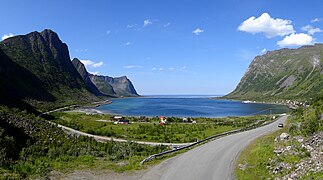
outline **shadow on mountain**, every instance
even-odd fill
[[[21,109],[27,109],[25,110],[36,112],[35,108],[31,105],[25,102],[29,100],[43,102],[53,102],[57,99],[47,91],[44,87],[43,82],[30,72],[13,61],[0,49],[0,104]]]

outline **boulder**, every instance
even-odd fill
[[[289,134],[284,132],[279,136],[280,138],[280,140],[287,140],[289,138]]]

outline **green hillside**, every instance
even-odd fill
[[[283,49],[266,53],[266,55],[258,56],[253,60],[242,79],[234,91],[224,97],[226,98],[248,100],[280,100],[284,99],[303,100],[316,97],[323,91],[323,44],[316,44],[312,46],[304,46],[297,49]]]

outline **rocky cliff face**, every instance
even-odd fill
[[[85,82],[89,90],[94,94],[98,96],[101,96],[105,94],[102,94],[98,88],[94,85],[89,77],[90,74],[87,71],[84,65],[79,59],[75,58],[72,61],[73,64]]]
[[[323,83],[323,44],[316,44],[313,46],[304,46],[297,49],[283,49],[266,53],[265,55],[257,56],[252,62],[235,90],[229,94],[224,98],[259,100],[295,99],[302,100],[317,96],[322,91]]]
[[[0,60],[7,59],[6,66],[12,66],[15,71],[2,71],[3,75],[11,78],[9,81],[22,91],[26,92],[24,96],[28,99],[35,100],[39,100],[32,94],[39,92],[37,89],[43,89],[51,95],[44,95],[42,100],[46,101],[51,100],[57,105],[61,103],[61,105],[76,102],[81,100],[86,101],[98,100],[93,94],[89,92],[83,80],[71,62],[67,45],[61,41],[56,33],[47,29],[41,32],[33,32],[26,35],[22,35],[13,37],[0,42],[0,49],[4,52]],[[28,74],[34,78],[31,79],[27,76],[17,76],[19,73],[18,69],[23,69]],[[9,82],[0,88],[9,88]],[[24,85],[17,83],[21,81]],[[37,106],[37,102],[33,104]]]
[[[102,91],[100,92],[104,92],[108,89],[105,87],[108,83],[110,85],[117,96],[122,97],[134,97],[139,96],[134,87],[132,83],[126,76],[118,77],[114,78],[107,76],[90,75],[90,78],[95,85]],[[110,91],[109,89],[108,92]]]
[[[95,75],[88,73],[85,67],[81,61],[76,58],[74,58],[72,62],[82,77],[87,83],[88,84],[94,84],[96,87],[102,94],[115,97],[132,97],[139,96],[130,80],[125,76],[115,78],[107,76]]]

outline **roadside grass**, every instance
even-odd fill
[[[175,118],[171,119],[172,123],[162,126],[154,119],[147,123],[142,123],[135,121],[129,125],[115,124],[110,120],[113,119],[113,115],[99,114],[89,115],[84,113],[74,112],[57,112],[52,114],[55,116],[55,122],[78,130],[92,134],[123,139],[132,140],[154,142],[181,143],[195,142],[217,134],[245,127],[255,123],[261,123],[270,119],[269,117],[265,116],[236,117],[218,118],[195,118],[199,120],[196,124],[178,122],[179,120]],[[135,117],[126,117],[129,119],[135,119]],[[102,122],[103,120],[107,122]]]
[[[266,135],[255,140],[248,145],[247,148],[242,151],[236,165],[235,174],[237,178],[237,179],[241,180],[258,179],[267,179],[267,178],[271,179],[273,178],[268,169],[267,168],[269,159],[274,157],[275,155],[273,151],[274,151],[274,141],[275,137],[279,136],[280,133],[282,133],[282,129],[278,131],[268,135]]]
[[[268,179],[281,178],[295,170],[295,165],[303,159],[312,156],[305,149],[301,147],[300,143],[294,140],[287,140],[283,141],[275,142],[275,138],[279,136],[282,132],[286,132],[286,128],[273,133],[259,138],[249,144],[247,148],[243,150],[237,162],[235,170],[235,174],[238,180],[261,179]],[[275,148],[285,148],[288,146],[294,147],[292,148],[299,153],[294,155],[283,153],[278,156],[274,153]],[[323,179],[323,172],[312,172],[310,171],[304,176],[299,179]],[[273,167],[277,167],[281,163],[288,164],[292,169],[285,169],[281,170],[276,174],[272,173]]]

